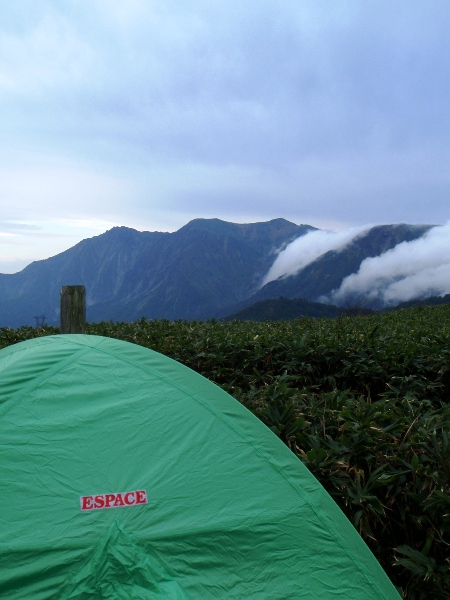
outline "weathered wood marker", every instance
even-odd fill
[[[85,333],[86,325],[86,295],[85,286],[80,285],[76,286],[62,286],[61,291],[60,318],[60,334],[66,334]]]

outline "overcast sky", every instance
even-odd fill
[[[322,228],[341,229],[372,223],[443,223],[450,218],[450,4],[449,0],[20,0],[0,3],[0,272],[13,272],[33,260],[45,258],[119,224],[143,230],[174,231],[194,217],[216,217],[236,222],[252,222],[281,217]]]

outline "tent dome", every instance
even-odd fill
[[[60,335],[29,340],[0,351],[0,439],[2,474],[0,501],[0,597],[9,600],[88,600],[98,599],[181,600],[214,599],[281,600],[295,599],[398,600],[399,596],[381,568],[352,525],[313,476],[270,430],[228,394],[195,372],[162,355],[130,343],[96,336]]]

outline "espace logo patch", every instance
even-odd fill
[[[91,496],[80,496],[80,502],[81,510],[84,511],[99,510],[109,508],[114,508],[146,504],[148,503],[146,490],[139,490],[120,493],[115,493]]]

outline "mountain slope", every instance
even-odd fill
[[[373,227],[363,235],[357,237],[341,250],[327,252],[305,267],[296,275],[280,278],[265,285],[254,294],[238,304],[227,307],[217,314],[220,318],[237,312],[261,300],[272,299],[282,297],[291,298],[301,298],[311,301],[316,301],[323,295],[327,295],[333,290],[339,288],[344,278],[358,271],[362,261],[366,258],[380,255],[403,241],[411,241],[420,237],[432,226],[428,225],[412,225],[401,224],[397,225],[385,225]]]

